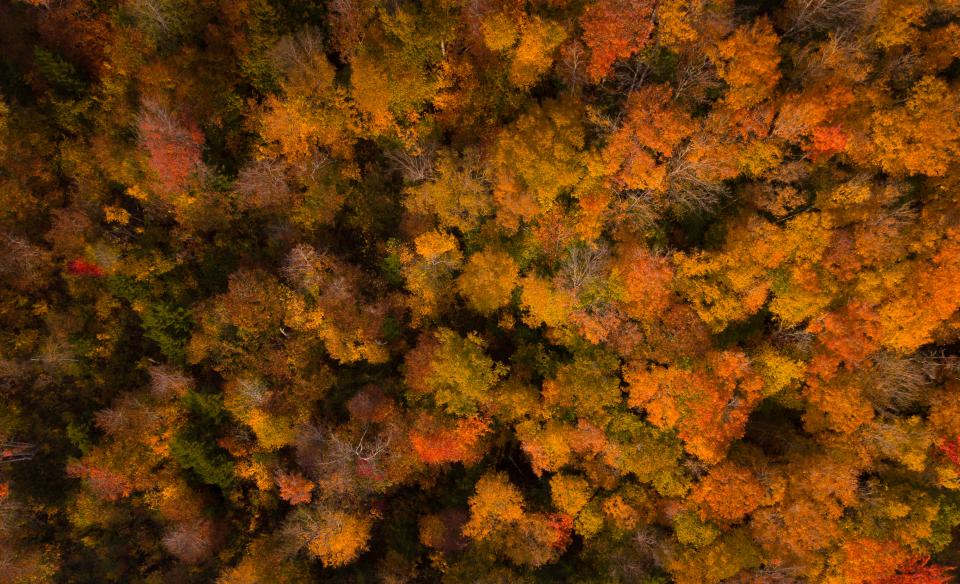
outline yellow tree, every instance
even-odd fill
[[[468,150],[459,156],[452,151],[444,149],[437,153],[436,168],[432,171],[433,177],[405,190],[406,196],[404,204],[408,210],[423,214],[436,214],[442,228],[456,228],[466,232],[476,228],[484,216],[492,214],[493,208],[493,201],[484,176],[485,169],[477,151]]]
[[[559,195],[574,188],[586,172],[582,150],[585,137],[577,106],[564,102],[547,102],[525,114],[512,126],[502,131],[497,139],[490,163],[498,223],[507,229],[516,230],[521,220],[528,221],[550,209]]]
[[[734,109],[750,107],[770,97],[781,76],[779,69],[780,57],[778,51],[779,40],[769,20],[761,18],[748,25],[741,26],[728,38],[718,43],[709,55],[716,65],[720,76],[728,85],[728,89],[723,98],[724,103]]]
[[[871,129],[877,164],[886,172],[899,175],[912,174],[922,174],[930,176],[943,176],[960,155],[960,95],[939,78],[930,76],[922,79],[913,87],[907,102],[903,106],[881,110],[873,115]]]
[[[483,475],[477,482],[474,495],[469,498],[470,517],[462,529],[462,533],[469,538],[480,540],[486,539],[512,527],[524,519],[524,502],[520,492],[503,473]]]
[[[321,508],[308,508],[300,507],[288,518],[284,530],[290,538],[303,546],[326,567],[340,567],[353,562],[368,546],[372,524],[371,518],[361,514],[327,506]]]
[[[416,324],[427,318],[434,317],[451,301],[451,289],[453,281],[453,272],[461,266],[464,259],[456,238],[448,233],[437,231],[430,231],[420,235],[414,240],[414,251],[404,249],[400,250],[401,274],[406,282],[406,288],[411,294],[410,304]]]
[[[494,250],[484,250],[470,256],[465,265],[463,273],[456,280],[456,288],[465,299],[470,307],[483,314],[490,314],[509,303],[514,289],[517,285],[519,269],[517,264],[508,253]]]
[[[341,362],[348,363],[364,360],[374,363],[386,361],[389,354],[381,337],[381,331],[387,307],[383,302],[365,302],[361,294],[363,278],[359,270],[336,259],[330,254],[319,251],[307,244],[301,244],[289,252],[283,269],[284,275],[299,294],[288,296],[286,323],[295,330],[321,338],[330,355]]]
[[[535,84],[539,78],[553,65],[553,53],[566,37],[566,33],[560,25],[554,22],[534,16],[523,23],[520,33],[520,41],[514,52],[508,73],[510,81],[519,88],[527,88]]]
[[[452,415],[469,416],[475,414],[480,407],[492,400],[490,390],[508,371],[507,367],[492,360],[484,351],[484,342],[473,333],[464,338],[450,329],[441,329],[423,335],[416,348],[407,354],[405,377],[406,383],[413,393],[430,395],[436,404]]]

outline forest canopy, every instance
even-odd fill
[[[0,7],[0,583],[340,583],[947,584],[960,560],[960,1],[948,0],[9,0]]]

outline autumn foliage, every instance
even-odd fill
[[[323,0],[15,0],[0,7],[0,583],[291,584],[334,583],[945,584],[958,577],[960,518],[960,8],[956,0]]]
[[[70,260],[67,264],[67,272],[75,276],[95,277],[100,277],[104,275],[104,271],[101,267],[94,263],[79,258]]]

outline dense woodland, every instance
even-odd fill
[[[647,583],[946,583],[960,553],[960,1],[939,0],[6,0],[0,11],[0,583]]]

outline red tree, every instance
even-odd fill
[[[591,52],[587,73],[596,82],[608,74],[613,63],[618,59],[627,57],[643,48],[649,40],[653,29],[652,15],[654,3],[649,0],[601,0],[589,7],[581,18],[581,24],[583,28],[583,40]]]
[[[102,268],[96,264],[87,261],[83,259],[78,258],[69,261],[67,264],[67,272],[71,275],[85,277],[101,277],[105,274]]]
[[[195,123],[184,121],[156,102],[150,101],[144,104],[144,109],[139,118],[139,128],[142,145],[150,155],[150,168],[156,173],[161,189],[167,193],[175,193],[184,189],[190,176],[201,164],[201,147],[204,138]]]

